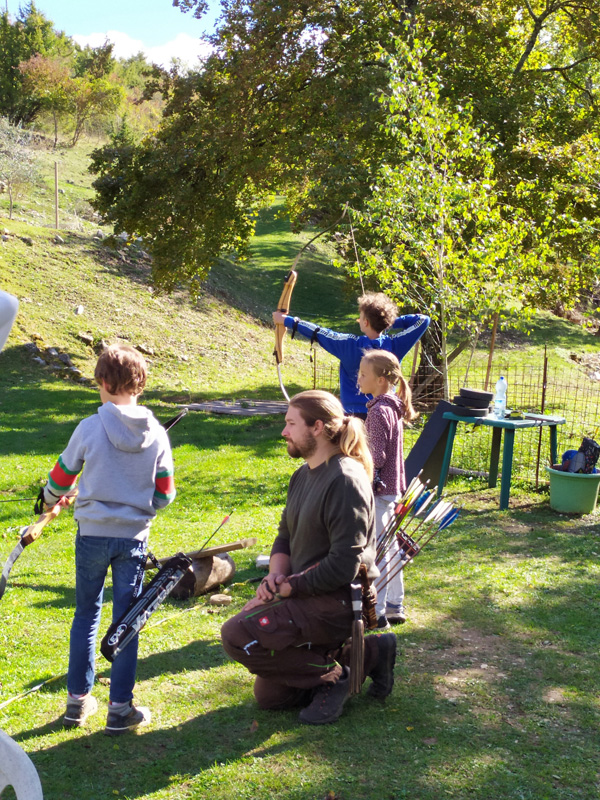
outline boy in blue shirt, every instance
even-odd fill
[[[357,380],[360,362],[365,352],[371,349],[381,349],[393,353],[400,361],[424,334],[430,323],[430,317],[420,314],[397,316],[397,309],[393,302],[382,293],[366,293],[358,299],[360,336],[336,332],[276,311],[272,314],[274,322],[299,333],[313,342],[317,342],[322,348],[340,360],[340,399],[346,412],[365,419],[367,411],[366,404],[369,398],[358,389]],[[388,330],[400,331],[395,335],[387,335]]]

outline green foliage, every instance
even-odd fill
[[[532,4],[509,0],[466,3],[462,0],[409,2],[326,2],[285,0],[277,4],[236,0],[226,3],[213,43],[215,52],[199,75],[159,74],[150,90],[162,90],[166,103],[163,120],[156,134],[132,154],[129,168],[118,173],[122,193],[117,197],[99,188],[98,207],[120,227],[132,232],[142,230],[152,239],[157,281],[167,288],[180,280],[194,283],[205,274],[220,252],[243,247],[252,231],[252,201],[275,191],[284,194],[294,227],[333,223],[346,203],[363,212],[382,164],[395,165],[398,160],[393,141],[382,130],[385,111],[377,99],[389,83],[388,65],[376,57],[381,46],[394,56],[395,42],[407,42],[406,21],[410,31],[428,30],[432,45],[423,58],[425,73],[439,76],[440,99],[469,110],[468,124],[486,132],[490,145],[487,181],[503,200],[494,209],[505,225],[526,225],[533,260],[544,255],[548,264],[536,288],[536,299],[551,304],[558,290],[568,305],[595,279],[598,258],[590,253],[596,216],[591,190],[596,172],[595,146],[598,130],[597,90],[600,31],[596,12],[583,2]],[[207,8],[205,2],[182,0],[174,5],[201,16]],[[103,178],[111,173],[111,155],[104,165],[100,154],[94,164]],[[479,165],[466,163],[465,181],[477,182]],[[576,154],[577,168],[569,164],[566,152]],[[341,247],[345,257],[352,261],[351,249]],[[185,246],[179,239],[187,231]]]
[[[112,194],[112,153],[97,153],[93,166],[99,176],[97,208],[120,228],[150,237],[157,282],[166,288],[182,281],[194,284],[205,275],[221,252],[242,251],[252,233],[255,203],[278,189],[286,195],[294,227],[313,219],[332,221],[339,217],[341,206],[368,191],[372,163],[383,138],[376,123],[380,113],[372,95],[376,87],[384,85],[385,70],[375,57],[378,42],[384,43],[402,15],[370,0],[360,5],[360,14],[355,2],[301,3],[286,0],[279,4],[234,2],[227,5],[220,28],[213,39],[215,50],[199,74],[182,75],[162,73],[148,91],[161,90],[167,102],[161,127],[132,153],[128,168],[113,175],[120,181],[120,194]]]
[[[4,182],[9,198],[9,219],[12,219],[13,206],[15,198],[26,188],[35,183],[39,178],[39,173],[36,156],[32,149],[29,135],[21,129],[11,124],[5,119],[0,117],[0,182]]]
[[[109,76],[114,69],[117,63],[115,57],[113,56],[114,44],[106,40],[103,45],[96,48],[92,48],[87,46],[78,52],[75,58],[74,71],[75,77],[100,78],[105,78]]]
[[[28,123],[32,121],[41,108],[39,98],[29,95],[25,90],[23,84],[23,76],[19,69],[20,64],[36,55],[47,56],[57,54],[65,42],[65,37],[54,32],[51,22],[32,2],[20,9],[16,21],[11,22],[7,13],[0,14],[0,115],[6,117],[15,124]]]
[[[473,125],[471,107],[457,107],[443,98],[441,77],[424,68],[423,57],[430,47],[413,38],[409,43],[398,39],[392,55],[382,53],[391,73],[389,91],[379,97],[385,112],[384,130],[392,142],[387,151],[394,153],[394,164],[382,164],[366,212],[354,215],[366,228],[371,247],[364,255],[362,270],[365,276],[375,275],[379,286],[394,298],[412,300],[417,307],[426,308],[441,332],[442,369],[447,399],[447,337],[453,329],[476,331],[494,312],[519,309],[528,292],[527,274],[535,273],[535,263],[525,249],[529,230],[517,213],[506,206],[494,178],[493,144]]]
[[[418,15],[434,39],[426,64],[439,64],[443,80],[443,94],[458,103],[472,102],[474,122],[483,126],[495,145],[493,154],[496,180],[510,207],[519,207],[530,222],[531,246],[546,258],[534,300],[549,307],[574,305],[593,286],[600,272],[595,244],[598,219],[593,187],[598,174],[597,142],[600,131],[600,115],[596,99],[600,83],[600,19],[596,4],[555,0],[542,3],[486,0],[477,4],[455,1],[448,3],[420,2]]]

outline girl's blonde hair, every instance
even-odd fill
[[[397,395],[405,406],[404,420],[410,422],[417,418],[418,414],[414,409],[412,403],[412,393],[408,383],[402,374],[400,362],[394,354],[384,350],[368,350],[363,356],[361,364],[366,362],[371,366],[376,377],[384,377],[390,385],[397,386]]]
[[[309,426],[313,426],[318,419],[324,423],[324,434],[329,441],[338,447],[343,454],[356,460],[362,464],[371,482],[373,478],[373,462],[368,446],[363,422],[358,418],[346,415],[341,403],[333,394],[320,390],[308,390],[295,395],[290,399],[290,405],[298,409],[303,420]]]

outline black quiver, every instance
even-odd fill
[[[118,655],[144,626],[151,615],[168,596],[191,566],[191,559],[182,553],[178,553],[164,564],[138,597],[134,599],[125,613],[117,621],[113,622],[102,640],[100,649],[102,654],[109,662],[113,662]]]

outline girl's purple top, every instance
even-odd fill
[[[385,393],[367,402],[367,409],[366,428],[369,447],[373,460],[375,469],[380,470],[379,475],[386,487],[380,486],[375,489],[375,494],[384,495],[397,495],[405,492],[406,486],[403,452],[403,425],[402,420],[405,409],[404,404],[396,394]]]

